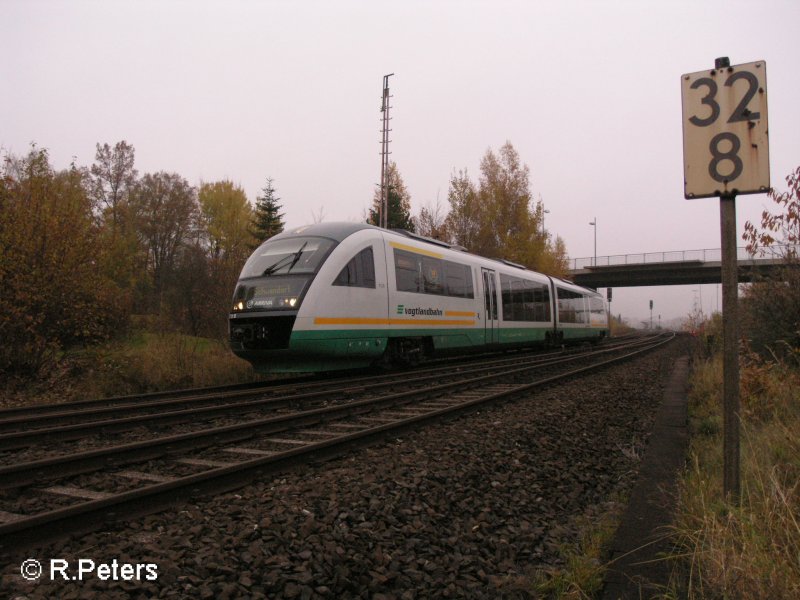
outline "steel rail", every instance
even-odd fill
[[[513,370],[470,377],[466,379],[428,387],[330,406],[190,432],[47,458],[0,467],[0,489],[7,489],[30,484],[43,479],[68,476],[90,472],[103,468],[148,460],[187,449],[201,449],[218,444],[247,439],[257,434],[274,434],[298,427],[306,427],[324,422],[333,418],[337,419],[392,406],[408,404],[419,398],[488,384],[512,376],[518,376],[536,368],[551,366],[586,358],[583,354],[566,358],[552,359],[546,364],[527,365]]]
[[[82,417],[93,414],[113,414],[114,410],[140,409],[150,407],[163,407],[185,405],[201,402],[211,402],[222,399],[245,397],[269,393],[274,394],[289,390],[295,391],[312,388],[322,388],[337,382],[371,382],[392,377],[392,374],[366,375],[335,375],[331,377],[329,373],[325,378],[308,377],[214,387],[155,392],[144,394],[74,401],[61,403],[8,408],[0,408],[0,427],[8,428],[13,424],[22,425],[38,421],[45,422],[49,419],[58,420],[76,415]],[[420,369],[413,369],[414,374],[445,371],[452,366],[434,366],[438,364],[460,359],[466,364],[474,364],[474,360],[487,355],[482,354],[463,357],[438,359]],[[563,349],[553,352],[539,353],[534,356],[543,357],[565,354]],[[499,364],[517,359],[511,357],[494,360]],[[607,341],[606,346],[622,340],[622,337]]]
[[[124,431],[143,425],[166,425],[196,421],[200,418],[213,418],[217,416],[277,408],[334,395],[351,395],[388,387],[393,387],[401,383],[405,386],[440,380],[442,372],[451,375],[466,375],[466,371],[456,371],[451,367],[432,370],[430,374],[409,373],[417,377],[382,376],[379,381],[364,381],[348,387],[328,389],[279,397],[258,398],[237,402],[117,418],[19,431],[0,434],[0,450],[12,450],[36,444],[43,440],[52,441],[75,440],[92,434]],[[620,345],[590,352],[550,358],[537,355],[528,356],[522,362],[530,367],[548,366],[562,360],[572,360],[620,350]],[[476,365],[467,365],[474,371],[497,369],[509,364],[517,364],[521,361],[517,358]],[[36,422],[60,421],[57,414],[42,415]],[[81,416],[84,412],[77,412],[74,416]],[[638,341],[633,343],[643,344],[648,341]],[[97,410],[90,413],[97,414]]]

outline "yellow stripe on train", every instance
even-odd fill
[[[475,320],[438,320],[416,319],[398,319],[376,318],[337,318],[317,317],[313,320],[315,325],[404,325],[427,326],[475,326]],[[468,313],[471,316],[475,313]]]
[[[443,254],[412,246],[395,242],[390,242],[390,246],[394,248],[428,256],[436,258],[443,258]]]

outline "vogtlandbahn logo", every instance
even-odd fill
[[[397,305],[397,314],[403,314],[411,316],[442,316],[444,312],[440,309],[434,308],[423,308],[417,307],[411,308],[407,308],[403,305]]]

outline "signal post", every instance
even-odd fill
[[[738,278],[735,199],[737,195],[767,192],[770,188],[767,113],[766,62],[760,61],[731,66],[727,56],[716,59],[714,69],[683,75],[681,79],[684,162],[684,196],[688,199],[719,196],[721,244],[722,251],[723,391],[724,462],[723,491],[734,503],[738,503],[740,492],[740,412],[738,346]]]

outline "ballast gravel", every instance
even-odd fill
[[[269,480],[86,535],[3,558],[0,591],[10,598],[267,598],[271,599],[362,598],[374,600],[440,598],[531,598],[525,582],[535,570],[560,565],[562,548],[579,540],[581,528],[632,486],[674,358],[687,352],[687,341],[674,341],[664,349],[573,382],[560,385],[355,452],[344,458],[308,466]],[[68,561],[67,577],[77,577],[80,559],[95,566],[80,579],[65,581],[61,572],[50,573],[51,559]],[[21,561],[32,558],[43,564],[43,574],[36,582],[21,577]],[[122,564],[133,565],[134,578],[124,581]],[[148,569],[135,565],[156,565],[157,580]]]

